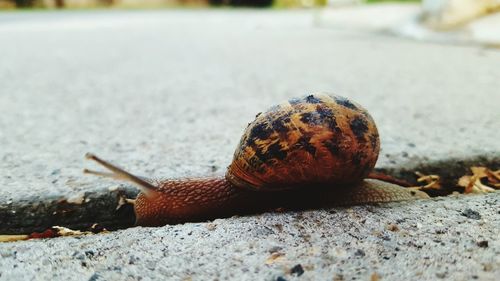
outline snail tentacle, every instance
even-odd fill
[[[113,173],[110,173],[98,171],[87,169],[83,169],[83,173],[85,174],[89,174],[98,176],[103,177],[110,178],[118,180],[122,180],[125,179],[121,176]]]

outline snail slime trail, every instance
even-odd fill
[[[91,154],[87,154],[87,158],[95,161],[111,171],[111,173],[85,170],[86,173],[132,182],[141,190],[134,203],[137,225],[153,226],[194,221],[201,221],[243,214],[256,213],[283,207],[293,209],[301,209],[314,207],[348,205],[406,200],[428,197],[423,192],[404,189],[398,185],[367,178],[375,165],[379,154],[380,144],[377,128],[370,114],[358,104],[344,97],[319,93],[299,98],[295,98],[275,106],[260,114],[247,126],[234,153],[233,159],[224,176],[199,178],[169,179],[158,181],[138,177]]]

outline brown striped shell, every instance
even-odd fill
[[[378,131],[372,118],[365,109],[356,103],[344,97],[322,94],[314,94],[298,99],[292,99],[287,102],[273,107],[261,114],[257,115],[256,119],[248,125],[234,154],[233,161],[229,167],[225,177],[235,186],[251,189],[268,191],[326,185],[338,186],[362,180],[373,168],[377,160],[380,146]]]

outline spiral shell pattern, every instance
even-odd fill
[[[226,174],[226,178],[233,184],[239,187],[250,189],[267,191],[322,186],[336,187],[362,180],[374,167],[377,159],[380,147],[379,135],[375,123],[367,111],[358,104],[344,97],[325,94],[313,94],[302,98],[290,100],[282,104],[272,107],[264,113],[257,115],[255,120],[248,125],[234,154],[233,160]]]

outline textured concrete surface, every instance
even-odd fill
[[[105,194],[124,184],[82,175],[82,167],[96,167],[82,160],[84,153],[91,151],[140,175],[155,177],[180,177],[223,173],[245,126],[260,111],[283,100],[317,91],[327,91],[351,97],[369,110],[378,124],[383,142],[378,168],[411,168],[420,164],[451,159],[467,160],[479,157],[498,164],[499,155],[500,51],[475,47],[426,44],[368,33],[328,29],[317,24],[317,11],[201,11],[124,12],[0,13],[0,113],[0,209],[9,211],[18,202],[39,202],[48,198],[76,203],[92,200],[91,193]],[[485,280],[498,274],[498,245],[492,232],[498,231],[498,194],[485,196],[376,208],[339,209],[333,214],[321,211],[302,214],[313,221],[304,220],[297,214],[269,215],[216,221],[216,232],[206,230],[206,224],[190,224],[154,229],[137,228],[102,236],[60,239],[1,245],[0,278],[7,280],[17,276],[68,277],[79,271],[81,277],[96,280],[101,276],[136,279],[145,270],[148,277],[172,276],[199,279],[224,279],[257,276],[270,280],[282,275],[291,266],[301,263],[309,276],[331,279],[337,274],[354,277],[374,272],[394,278],[432,279],[439,274],[453,280],[469,280],[474,274]],[[385,225],[400,216],[407,219],[400,228],[410,228],[409,234],[398,247],[411,250],[397,255],[401,265],[399,270],[391,258],[396,246],[372,233],[376,229],[386,234]],[[285,248],[290,264],[265,266],[265,260],[273,246]],[[456,213],[469,207],[479,212],[485,210],[486,223],[464,219]],[[431,242],[439,235],[433,231],[438,221],[459,244]],[[492,242],[488,248],[477,247],[475,243],[483,238]],[[366,257],[358,259],[353,256],[359,247]],[[284,225],[283,233],[278,235],[274,224]],[[305,247],[300,233],[311,236]],[[363,225],[349,216],[367,219]],[[303,260],[298,257],[306,254],[313,255]],[[488,202],[496,204],[492,211]],[[383,258],[388,250],[389,260]]]
[[[218,220],[208,223],[189,224],[156,228],[135,228],[102,235],[0,244],[0,280],[359,280],[496,280],[500,272],[500,242],[498,238],[500,197],[496,193],[485,196],[473,196],[414,202],[410,204],[393,203],[382,206],[343,208],[295,213],[274,214]],[[300,277],[300,267],[304,272]],[[380,279],[372,279],[375,274]]]

